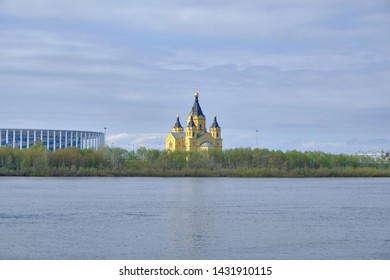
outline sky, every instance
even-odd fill
[[[351,154],[363,151],[390,150],[390,2],[386,0],[241,0],[166,0],[162,1],[140,0],[0,0],[0,128],[15,128],[71,129],[107,132],[107,144],[128,149],[140,148],[164,149],[166,138],[179,114],[184,127],[194,101],[194,92],[198,89],[200,103],[209,127],[215,114],[222,129],[224,148],[255,147],[279,150],[319,151]]]

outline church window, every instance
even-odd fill
[[[200,130],[202,130],[202,124],[200,124]]]
[[[193,138],[195,135],[194,131],[192,134]]]
[[[217,133],[217,137],[219,137],[219,133]]]

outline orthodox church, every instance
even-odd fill
[[[187,123],[186,130],[184,130],[180,122],[179,115],[172,130],[166,138],[166,150],[171,151],[194,151],[215,149],[222,150],[221,128],[217,121],[217,117],[214,115],[214,120],[210,128],[210,132],[207,132],[206,125],[206,117],[203,113],[199,101],[199,93],[195,92],[195,101],[192,107],[192,109],[187,119]]]

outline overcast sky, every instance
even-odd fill
[[[241,0],[166,0],[162,1],[98,0],[0,0],[0,128],[46,128],[102,131],[107,127],[108,144],[128,148],[144,146],[148,148],[164,148],[166,135],[170,132],[178,113],[184,126],[194,100],[193,94],[197,88],[200,94],[200,101],[209,128],[215,113],[222,128],[225,148],[244,147],[256,147],[256,129],[259,147],[286,150],[316,150],[341,153],[353,153],[363,150],[390,150],[390,2],[386,0]]]

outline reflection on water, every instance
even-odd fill
[[[390,203],[390,179],[247,179],[225,178],[4,178],[0,179],[0,259],[390,259]]]

